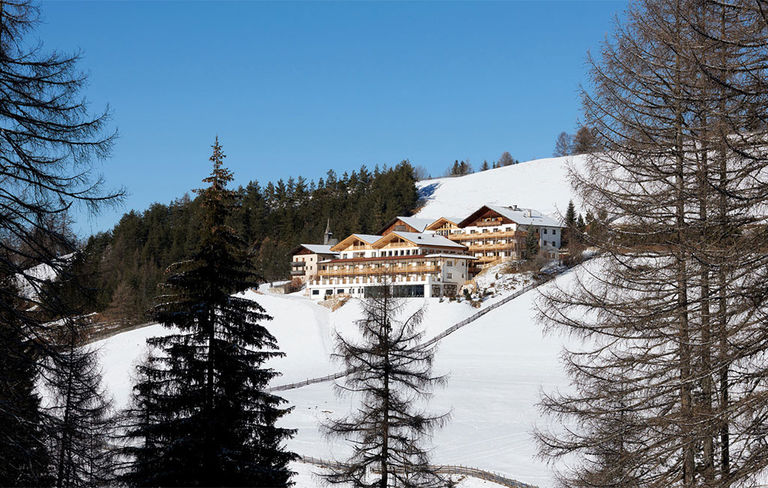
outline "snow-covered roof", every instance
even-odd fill
[[[544,215],[533,209],[503,206],[489,205],[484,205],[462,221],[460,225],[466,225],[477,213],[485,208],[489,209],[499,214],[520,225],[527,225],[553,227],[564,227],[559,221],[550,217]]]
[[[432,219],[413,217],[397,217],[402,221],[419,232],[423,232],[429,224],[430,224],[434,221]]]
[[[392,233],[401,237],[409,241],[420,245],[459,248],[465,248],[466,246],[450,240],[443,236],[425,233],[402,232],[397,231]]]
[[[332,245],[308,244],[300,244],[298,248],[304,248],[315,254],[339,254],[336,252],[331,250]]]
[[[372,244],[377,241],[383,236],[379,235],[357,234],[352,234],[352,235],[369,244]]]
[[[460,223],[464,218],[450,217],[440,217],[436,219],[429,219],[433,221],[428,225],[426,229],[433,230],[437,228],[436,224],[441,223],[444,221],[454,224]]]
[[[397,216],[389,221],[382,227],[381,232],[383,232],[399,220],[414,229],[418,232],[423,232],[430,224],[434,222],[434,219],[426,218],[413,217]]]

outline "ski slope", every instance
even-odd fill
[[[541,159],[475,173],[460,177],[448,177],[419,181],[417,186],[424,205],[415,216],[433,219],[441,217],[464,218],[484,204],[505,205],[517,205],[523,208],[533,208],[548,216],[557,217],[565,214],[569,200],[573,199],[578,207],[578,200],[573,194],[568,181],[568,167],[579,169],[584,165],[585,156],[569,156],[567,157]]]

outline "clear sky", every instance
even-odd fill
[[[119,138],[112,157],[100,168],[111,187],[125,186],[129,194],[122,208],[88,219],[78,214],[76,229],[83,235],[111,228],[125,210],[143,210],[153,202],[168,202],[197,187],[209,170],[210,146],[218,133],[238,185],[257,178],[261,183],[299,175],[315,180],[332,167],[339,175],[362,165],[392,165],[406,158],[437,176],[443,173],[455,159],[467,159],[476,166],[507,151],[521,161],[551,155],[558,132],[574,130],[580,111],[578,88],[586,79],[586,51],[596,51],[625,5],[625,1],[453,2],[219,2],[43,1],[42,24],[35,34],[50,49],[83,51],[82,69],[91,76],[85,93],[95,111],[109,103]]]

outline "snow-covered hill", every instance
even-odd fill
[[[541,486],[550,485],[551,472],[535,455],[535,447],[530,433],[539,416],[536,406],[541,388],[551,389],[568,385],[557,361],[562,342],[558,337],[544,337],[533,317],[533,301],[539,292],[534,290],[489,313],[444,339],[439,345],[436,360],[436,372],[449,375],[446,387],[437,391],[428,408],[435,412],[451,411],[451,421],[434,435],[433,462],[441,464],[466,465],[497,472],[514,479]],[[269,365],[283,374],[274,384],[290,383],[339,371],[340,366],[331,359],[335,331],[349,336],[355,334],[354,321],[361,316],[359,303],[352,301],[334,313],[304,297],[295,295],[266,295],[251,293],[250,297],[258,301],[274,318],[267,326],[277,339],[285,357],[273,360]],[[327,441],[318,428],[324,419],[342,415],[354,406],[355,399],[337,397],[332,383],[322,383],[279,393],[295,408],[282,422],[286,426],[299,430],[287,447],[300,454],[327,459],[344,457],[349,449],[343,443]],[[96,344],[102,351],[105,384],[112,393],[117,407],[125,407],[129,400],[133,367],[144,355],[146,338],[163,333],[163,329],[156,325],[113,336]],[[428,299],[411,299],[407,301],[405,314],[423,306],[428,307],[424,324],[428,338],[478,311],[466,302],[461,303]],[[302,478],[308,487],[314,486],[302,470]]]
[[[570,198],[577,202],[567,181],[568,167],[580,168],[584,162],[584,156],[571,156],[558,158],[541,159],[476,173],[460,177],[448,177],[421,181],[416,184],[425,204],[416,215],[423,218],[454,217],[465,217],[484,204],[509,205],[514,204],[524,208],[533,208],[547,215],[554,216],[564,215]]]

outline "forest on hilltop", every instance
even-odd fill
[[[289,278],[290,250],[300,243],[321,243],[328,220],[336,237],[342,238],[351,233],[376,233],[387,220],[399,215],[410,215],[416,206],[418,199],[413,166],[406,160],[393,167],[377,168],[372,171],[363,166],[358,170],[338,177],[332,169],[325,177],[311,182],[302,177],[268,183],[262,187],[256,179],[237,190],[241,204],[233,213],[229,225],[250,244],[250,255],[257,270],[266,281]],[[168,204],[155,203],[142,213],[132,210],[126,213],[112,230],[91,236],[74,263],[77,272],[88,277],[87,285],[93,311],[102,312],[111,318],[141,320],[152,305],[165,270],[170,264],[184,260],[199,246],[201,214],[198,199],[187,195]]]

